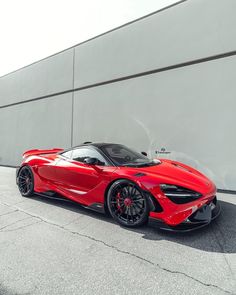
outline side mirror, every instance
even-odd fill
[[[147,157],[147,153],[142,151],[141,154]]]
[[[89,165],[95,165],[104,166],[105,164],[105,163],[94,157],[88,157],[84,159],[84,163],[85,163]]]
[[[88,164],[89,165],[95,165],[100,161],[96,158],[90,157],[88,157],[84,159],[84,163]]]

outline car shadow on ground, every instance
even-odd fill
[[[228,253],[236,253],[236,205],[223,201],[219,201],[221,208],[221,213],[219,217],[210,224],[203,228],[190,232],[181,233],[177,232],[170,232],[159,229],[156,225],[150,224],[134,229],[127,228],[123,227],[124,231],[132,231],[141,234],[144,239],[155,241],[165,240],[201,250],[209,252]],[[86,215],[90,217],[112,223],[118,226],[110,216],[86,209],[78,204],[62,200],[50,199],[40,196],[36,196],[33,198],[37,201],[43,202],[53,206],[57,206],[71,211]]]

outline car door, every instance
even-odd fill
[[[107,178],[107,174],[103,171],[107,164],[107,163],[103,156],[99,152],[94,149],[87,147],[81,147],[75,149],[70,153],[66,154],[62,154],[59,161],[57,162],[55,171],[56,171],[58,185],[61,191],[65,194],[75,199],[79,202],[85,204],[89,203],[89,201],[93,196],[95,194],[96,188],[100,186]],[[105,164],[103,165],[89,165],[84,162],[84,159],[89,158],[87,157],[93,158],[95,157]]]
[[[52,190],[51,185],[54,185],[56,180],[55,165],[58,160],[58,154],[49,154],[42,157],[40,157],[37,161],[37,165],[34,165],[35,179],[35,183],[37,184],[37,188],[39,191],[43,191]]]

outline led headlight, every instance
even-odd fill
[[[186,188],[174,185],[164,184],[160,184],[160,187],[163,193],[173,202],[177,204],[182,204],[191,202],[201,197],[202,195],[199,193],[192,190],[186,189]]]

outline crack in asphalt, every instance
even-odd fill
[[[84,217],[82,216],[80,216],[76,218],[64,225],[65,228],[67,226],[82,218]]]
[[[29,227],[38,223],[39,223],[43,222],[40,220],[39,221],[25,225],[19,227],[9,230],[0,230],[0,233],[11,232],[13,232],[24,228]]]
[[[21,221],[32,218],[32,216],[27,216],[29,217],[26,217],[22,219],[15,221],[0,228],[0,232],[2,232],[2,230],[12,225],[19,223]],[[28,215],[30,215],[29,213]]]
[[[0,217],[11,214],[20,210],[17,209],[6,213],[1,214]]]
[[[180,271],[168,269],[169,268],[164,267],[157,263],[152,262],[152,261],[140,256],[125,250],[120,249],[117,247],[109,244],[101,240],[95,238],[88,235],[84,234],[74,231],[72,231],[64,226],[54,223],[37,215],[32,214],[22,209],[18,208],[16,209],[28,215],[32,218],[33,217],[39,219],[40,221],[56,227],[61,229],[74,235],[77,235],[81,237],[86,238],[103,245],[120,253],[128,255],[147,263],[162,270],[172,274],[176,274],[181,275],[198,283],[206,287],[211,287],[219,290],[225,293],[233,295],[236,295],[236,293],[233,293],[225,289],[213,284],[207,283],[204,282],[185,273]],[[11,208],[15,208],[14,205],[10,205],[6,203],[0,202],[2,204],[7,206]],[[21,226],[23,227],[21,228],[26,227],[31,225],[25,225],[27,226]],[[20,219],[19,221],[13,223],[15,223],[21,221]],[[38,222],[37,222],[33,224],[40,223]],[[13,230],[10,231],[14,231],[14,228]]]
[[[120,253],[126,254],[130,256],[134,257],[147,263],[152,265],[153,266],[157,267],[162,270],[173,274],[180,274],[190,279],[194,280],[194,281],[203,285],[207,287],[213,287],[218,289],[228,294],[234,295],[236,293],[231,293],[231,292],[220,287],[216,285],[203,282],[183,272],[179,271],[171,270],[160,265],[161,264],[155,263],[147,259],[135,254],[128,251],[122,250],[115,246],[107,244],[107,243],[103,241],[81,233],[73,231],[70,231],[69,229],[62,227],[64,226],[58,226],[61,228],[72,233],[73,234],[78,235],[82,237],[85,237],[93,241],[98,242],[104,245],[105,246],[115,250]]]

